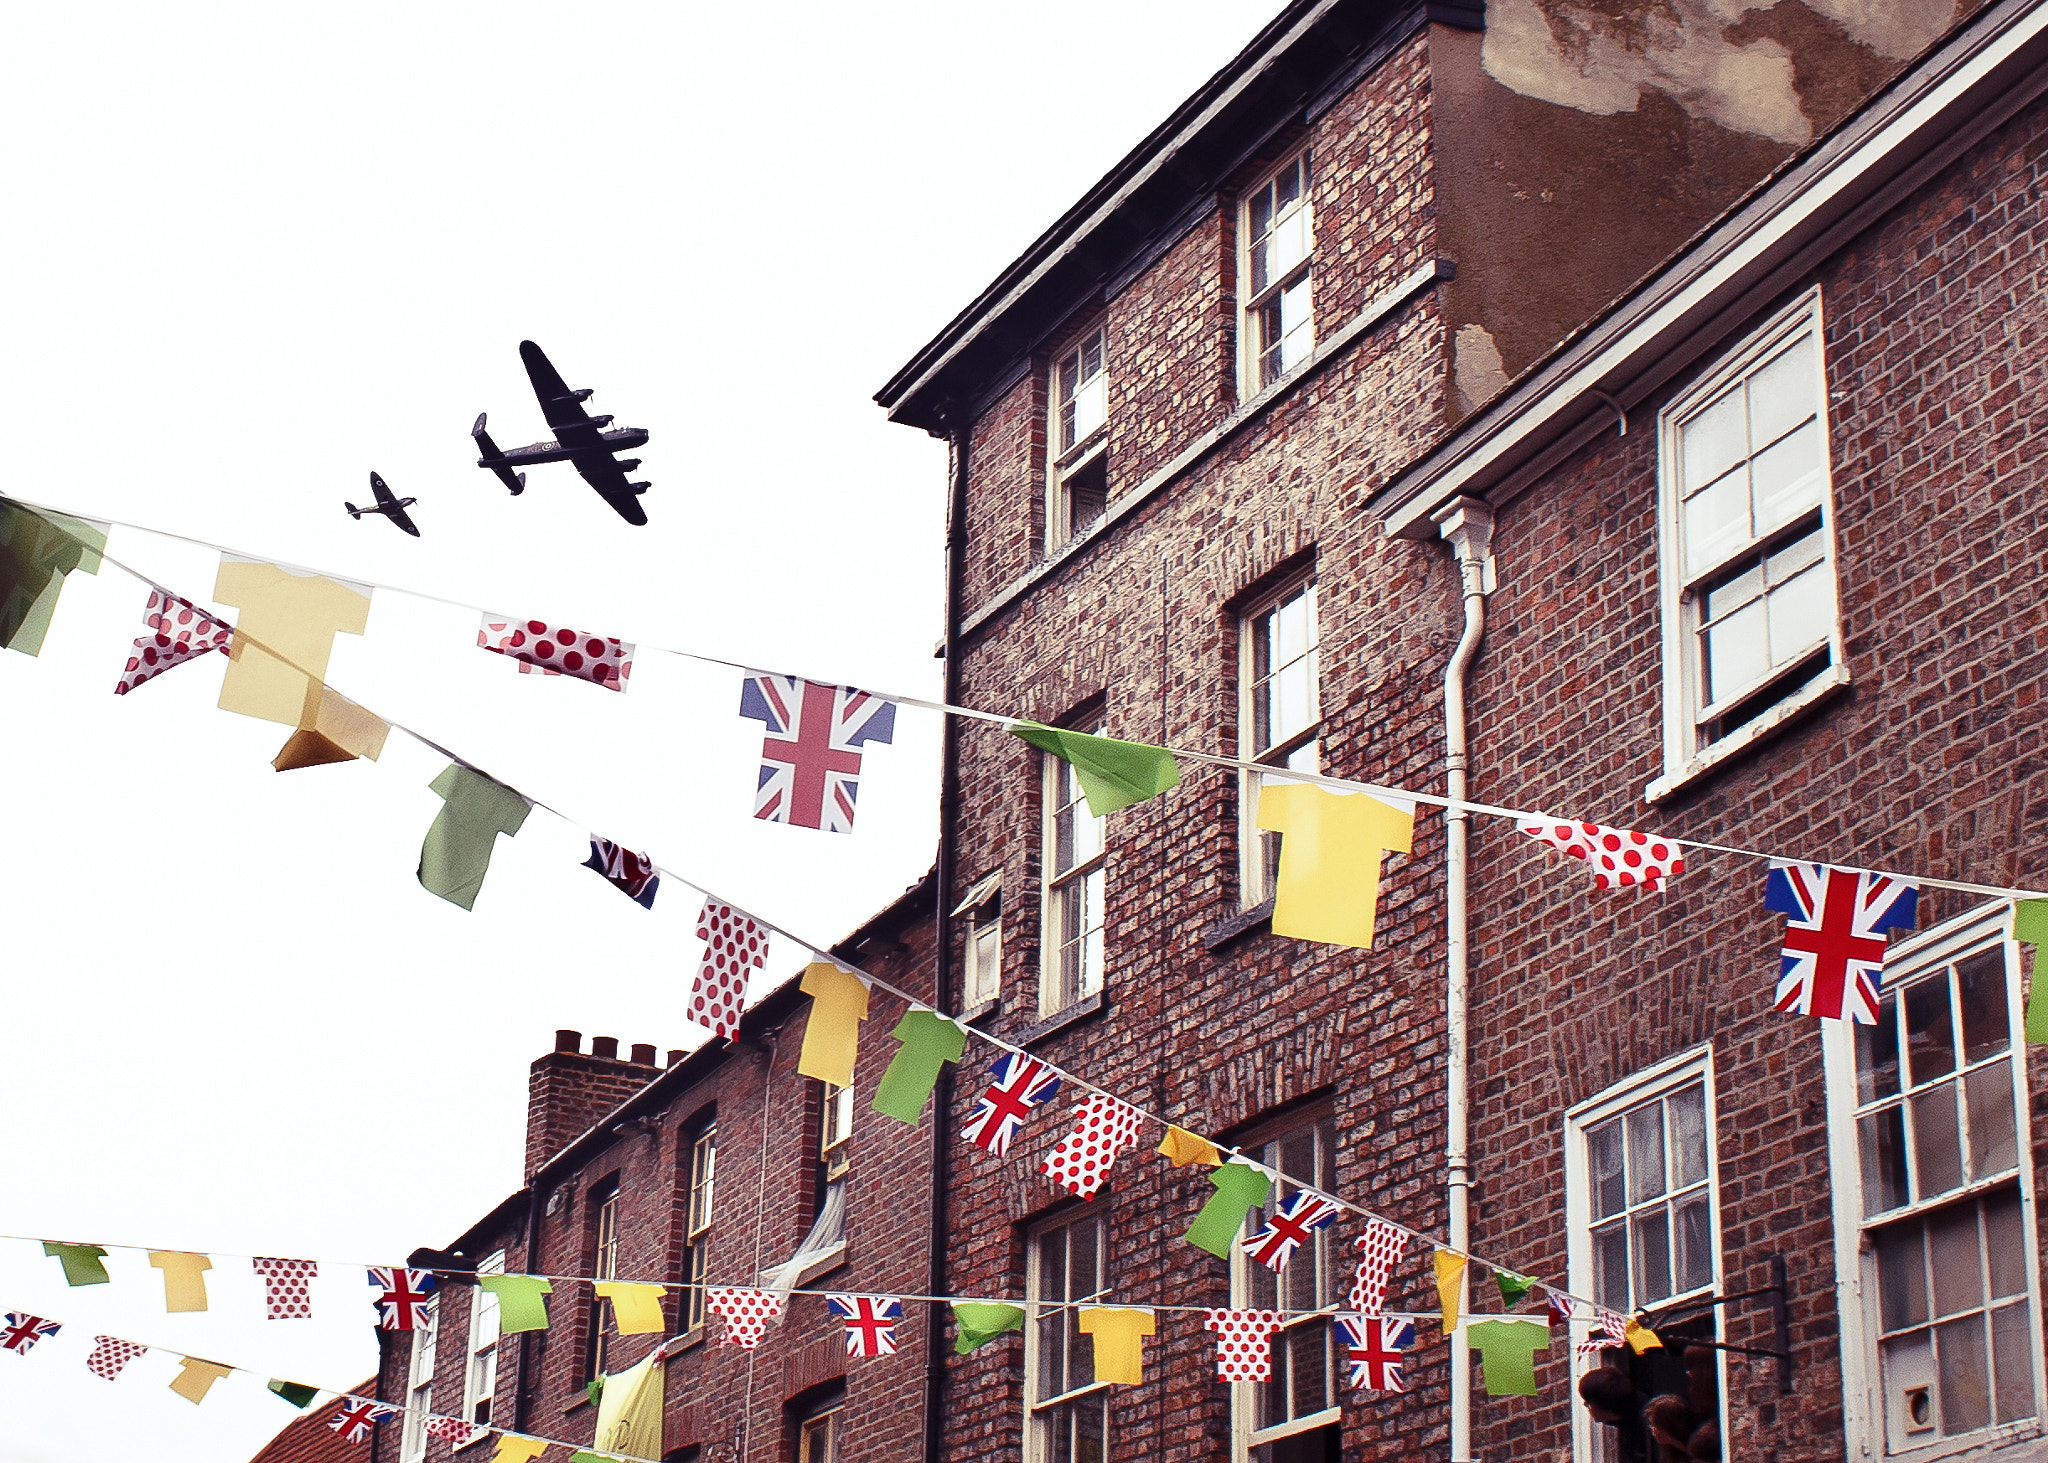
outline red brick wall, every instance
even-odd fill
[[[525,1254],[523,1219],[501,1238],[512,1273],[590,1274],[593,1190],[615,1178],[620,1192],[618,1278],[676,1283],[682,1273],[690,1143],[700,1120],[715,1108],[719,1132],[709,1283],[750,1286],[761,1269],[786,1260],[811,1227],[818,1084],[795,1073],[808,1002],[792,984],[766,996],[748,1015],[741,1040],[693,1081],[668,1088],[652,1135],[635,1131],[613,1138],[567,1173],[550,1173],[540,1199],[547,1213],[537,1257]],[[666,1449],[729,1441],[739,1418],[751,1417],[746,1463],[776,1463],[787,1454],[781,1411],[797,1394],[844,1376],[847,1394],[844,1434],[877,1457],[913,1458],[922,1444],[926,1308],[907,1304],[896,1356],[848,1363],[841,1324],[827,1315],[821,1295],[797,1295],[754,1353],[714,1343],[724,1323],[707,1316],[706,1338],[667,1363]],[[928,1259],[931,1122],[912,1128],[867,1110],[862,1098],[854,1118],[845,1264],[805,1284],[884,1293],[924,1291]],[[583,1283],[556,1281],[549,1329],[526,1342],[533,1388],[526,1431],[579,1444],[592,1440],[596,1413],[583,1394],[592,1293]],[[918,897],[894,908],[871,944],[850,958],[894,985],[929,994],[933,948],[929,886]],[[434,1399],[436,1410],[454,1415],[461,1407],[472,1289],[458,1284],[443,1289]],[[903,1003],[878,991],[862,1031],[855,1086],[870,1095],[897,1047],[888,1037]],[[503,1340],[494,1422],[511,1427],[523,1346],[516,1335]],[[388,1335],[379,1396],[403,1396],[411,1337]],[[615,1373],[641,1360],[663,1337],[631,1336],[612,1339],[606,1369]],[[400,1433],[396,1422],[382,1428],[372,1463],[396,1460]],[[427,1463],[471,1457],[430,1440]],[[670,1332],[679,1325],[681,1293],[671,1291],[664,1306]],[[538,1073],[561,1065],[557,1054],[534,1064]],[[487,1240],[470,1250],[481,1257],[494,1246]]]
[[[1847,695],[1664,808],[1645,807],[1641,789],[1662,771],[1655,407],[1686,383],[1634,411],[1627,437],[1604,436],[1502,513],[1496,545],[1503,583],[1475,681],[1476,797],[1513,806],[1556,808],[1694,838],[1985,883],[2040,887],[2047,878],[2048,789],[2035,707],[2048,684],[2048,631],[2039,606],[2048,542],[2038,504],[2048,452],[2038,428],[2048,262],[2040,210],[2048,109],[2038,103],[1799,284],[1823,288],[1839,580],[1852,686]],[[1781,1399],[1771,1366],[1730,1361],[1733,1435],[1747,1440],[1738,1456],[1804,1463],[1843,1456],[1826,1100],[1816,1022],[1771,1011],[1782,920],[1762,907],[1764,867],[1747,859],[1701,856],[1663,897],[1592,893],[1578,873],[1500,821],[1480,821],[1475,835],[1474,1136],[1480,1194],[1474,1241],[1552,1276],[1565,1273],[1561,1111],[1677,1051],[1711,1040],[1717,1088],[1723,1260],[1730,1290],[1768,1284],[1768,1256],[1781,1251],[1789,1264],[1798,1392]],[[1543,1397],[1477,1401],[1478,1437],[1492,1456],[1542,1456],[1569,1443],[1562,1346],[1538,1367]],[[2036,1163],[2048,1160],[2048,1061],[2032,1055]],[[1968,897],[1927,890],[1919,908],[1922,929],[1972,907]],[[1762,1317],[1743,1311],[1726,1332],[1734,1342],[1769,1345]]]
[[[1101,695],[1109,734],[1236,753],[1236,602],[1287,566],[1313,558],[1320,575],[1326,766],[1342,774],[1427,783],[1438,775],[1437,683],[1456,603],[1433,551],[1390,540],[1356,510],[1360,495],[1426,441],[1441,410],[1443,353],[1432,296],[1425,294],[1289,395],[962,648],[962,699],[1052,718]],[[1379,951],[1355,952],[1276,939],[1260,928],[1209,951],[1204,932],[1238,913],[1236,778],[1190,765],[1180,789],[1109,818],[1106,1010],[1036,1042],[1034,1049],[1177,1122],[1221,1134],[1313,1092],[1332,1093],[1341,1140],[1337,1181],[1419,1227],[1441,1224],[1440,911],[1430,873],[1442,860],[1436,825],[1424,822],[1413,857],[1392,857]],[[1330,329],[1430,253],[1425,39],[1417,37],[1318,123],[1317,326]],[[1127,488],[1223,414],[1235,369],[1225,232],[1214,219],[1190,234],[1110,306],[1115,379],[1112,486]],[[1040,756],[994,727],[960,728],[961,807],[953,824],[961,879],[1005,871],[1004,992],[993,1027],[1014,1039],[1040,1020]],[[1227,1267],[1179,1239],[1210,1190],[1198,1169],[1174,1170],[1143,1150],[1124,1156],[1094,1206],[1108,1217],[1115,1296],[1132,1304],[1226,1305]],[[962,1148],[948,1202],[952,1283],[961,1293],[1022,1294],[1025,1228],[1066,1199],[1036,1168],[1072,1122],[1065,1097],[1000,1160]],[[1147,1385],[1116,1394],[1111,1457],[1227,1457],[1230,1401],[1197,1316],[1169,1314],[1147,1349]],[[1021,1445],[1023,1340],[1013,1336],[947,1362],[947,1456],[1014,1459]],[[1392,1458],[1443,1446],[1442,1349],[1416,1369],[1418,1397],[1345,1408],[1347,1457],[1372,1442]],[[970,543],[1006,534],[1008,459],[970,464]],[[965,1118],[978,1084],[962,1079],[953,1121]],[[1400,1302],[1422,1304],[1428,1285],[1414,1274]],[[988,581],[969,576],[969,611],[987,598]]]

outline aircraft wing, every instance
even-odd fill
[[[377,505],[388,512],[395,508],[395,498],[378,472],[372,471],[370,475],[370,483]]]
[[[572,459],[575,468],[588,484],[624,519],[635,526],[644,526],[649,522],[634,486],[629,484],[624,467],[609,453],[600,450],[592,452],[579,452]]]
[[[541,349],[532,341],[523,341],[519,349],[533,389],[547,421],[564,447],[595,445],[601,429],[610,419],[593,420],[580,404],[590,393],[571,391]]]
[[[403,508],[394,499],[386,510],[386,515],[401,529],[416,538],[421,537],[420,531]]]

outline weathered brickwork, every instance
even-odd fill
[[[533,1063],[534,1134],[567,1130],[574,1138],[596,1121],[604,1131],[571,1151],[546,1151],[532,1198],[540,1210],[540,1246],[527,1252],[528,1190],[516,1195],[447,1251],[415,1261],[434,1269],[503,1249],[508,1272],[572,1276],[592,1274],[596,1197],[617,1185],[618,1278],[678,1283],[684,1275],[692,1142],[710,1121],[717,1123],[717,1160],[708,1274],[710,1284],[753,1285],[760,1271],[788,1259],[807,1235],[818,1201],[819,1084],[795,1072],[809,1003],[792,978],[747,1012],[738,1043],[716,1042],[662,1070],[557,1051]],[[753,1353],[718,1343],[724,1322],[710,1316],[699,1340],[668,1361],[664,1457],[695,1447],[723,1460],[793,1457],[795,1425],[803,1405],[844,1387],[843,1433],[874,1458],[914,1458],[922,1446],[926,1384],[926,1308],[907,1304],[894,1357],[848,1362],[842,1325],[828,1315],[820,1295],[797,1295]],[[930,1223],[930,1122],[914,1128],[870,1112],[862,1101],[853,1120],[844,1261],[802,1284],[880,1293],[920,1293],[925,1289]],[[492,1423],[580,1444],[591,1441],[596,1413],[585,1394],[590,1327],[598,1317],[587,1284],[556,1281],[549,1330],[502,1339]],[[835,952],[903,989],[928,993],[932,962],[932,885],[928,877]],[[461,1414],[473,1288],[444,1270],[433,1399],[436,1412]],[[873,1019],[863,1027],[855,1088],[870,1093],[897,1047],[886,1035],[901,1002],[877,991]],[[385,1343],[379,1396],[404,1397],[412,1337],[380,1332]],[[641,1360],[664,1336],[611,1336],[603,1369],[614,1374]],[[400,1426],[381,1427],[371,1463],[399,1458]],[[663,1306],[668,1335],[682,1327],[682,1292],[670,1291]],[[426,1463],[473,1456],[430,1439]]]
[[[2048,544],[2038,507],[2048,448],[2040,430],[2048,234],[2040,219],[2048,110],[2038,102],[1786,294],[1820,285],[1824,309],[1838,571],[1851,688],[1837,700],[1668,805],[1646,809],[1642,789],[1662,771],[1656,435],[1651,413],[1686,382],[1635,411],[1628,436],[1602,438],[1501,512],[1492,628],[1474,677],[1475,797],[1515,807],[1546,807],[1693,838],[1990,884],[2040,887],[2048,878],[2048,765],[2032,709],[2048,684],[2048,625],[2039,608]],[[1770,1010],[1782,921],[1762,907],[1763,867],[1752,860],[1699,855],[1665,895],[1593,892],[1582,872],[1496,820],[1475,831],[1474,1132],[1480,1191],[1474,1242],[1556,1276],[1565,1273],[1561,1112],[1677,1052],[1711,1043],[1716,1091],[1722,1258],[1730,1291],[1766,1285],[1773,1252],[1788,1261],[1798,1391],[1781,1398],[1770,1364],[1729,1363],[1732,1457],[1799,1463],[1842,1457],[1842,1402],[1826,1103],[1817,1022]],[[1569,1457],[1562,1348],[1539,1365],[1542,1399],[1478,1402],[1485,1457]],[[2030,1059],[2035,1164],[2048,1160],[2048,1061]],[[1969,896],[1924,891],[1921,928],[1972,908]],[[1730,1318],[1728,1339],[1768,1347],[1765,1320],[1749,1311]]]

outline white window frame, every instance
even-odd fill
[[[1047,1018],[1101,993],[1105,985],[1107,954],[1107,869],[1108,845],[1106,818],[1095,818],[1089,811],[1070,763],[1049,753],[1041,753],[1043,773],[1040,1015]],[[1069,808],[1078,825],[1084,820],[1095,827],[1097,850],[1065,871],[1057,869],[1058,817]],[[1082,900],[1082,935],[1076,945],[1082,969],[1070,976],[1060,941],[1067,900]],[[1092,970],[1088,964],[1087,885],[1092,880],[1099,882],[1100,954]],[[1094,734],[1100,733],[1100,717],[1072,729]],[[1063,791],[1071,793],[1071,801],[1063,800]]]
[[[464,1383],[463,1419],[489,1427],[490,1417],[477,1417],[478,1405],[494,1405],[498,1374],[498,1356],[502,1335],[499,1297],[493,1292],[475,1286],[471,1290],[470,1321]],[[476,1268],[479,1275],[501,1275],[505,1273],[506,1254],[502,1249],[489,1254]],[[480,1431],[457,1447],[466,1447],[484,1441],[491,1433]]]
[[[1314,274],[1315,249],[1313,203],[1313,149],[1305,143],[1267,171],[1241,197],[1238,216],[1238,253],[1239,305],[1237,316],[1240,364],[1240,401],[1249,401],[1282,382],[1313,359],[1315,347]],[[1302,189],[1298,207],[1307,237],[1301,258],[1262,288],[1253,291],[1253,202],[1274,184],[1280,175],[1298,164],[1302,170]],[[1259,338],[1256,322],[1260,311],[1284,292],[1305,283],[1309,292],[1307,337],[1298,361],[1268,381],[1263,378],[1262,359],[1267,347]]]
[[[591,1274],[594,1280],[608,1281],[617,1278],[618,1218],[621,1187],[615,1178],[594,1192],[592,1221],[593,1259]],[[605,1373],[609,1340],[605,1331],[608,1303],[593,1293],[589,1305],[589,1335],[586,1348],[586,1380],[594,1380]]]
[[[705,1326],[705,1285],[709,1275],[708,1258],[716,1177],[715,1173],[718,1124],[715,1114],[690,1132],[685,1202],[685,1253],[683,1259],[682,1334],[700,1337]]]
[[[854,1109],[854,1090],[850,1087],[842,1087],[820,1080],[820,1126],[818,1158],[826,1184],[843,1181],[851,1169],[850,1147]]]
[[[1037,1396],[1042,1360],[1040,1354],[1041,1302],[1050,1313],[1107,1297],[1112,1283],[1108,1253],[1109,1231],[1106,1212],[1092,1208],[1064,1211],[1030,1229],[1026,1247],[1026,1299],[1023,1463],[1050,1463],[1050,1451],[1042,1446],[1036,1414],[1045,1409],[1060,1408],[1084,1401],[1099,1401],[1103,1407],[1103,1458],[1116,1457],[1112,1445],[1113,1419],[1106,1401],[1111,1383],[1093,1380],[1041,1401]],[[1041,1248],[1046,1237],[1086,1223],[1095,1226],[1099,1289],[1078,1292],[1069,1275],[1067,1297],[1049,1298],[1041,1293]],[[1092,1341],[1076,1342],[1074,1357],[1087,1359],[1092,1377]],[[1071,1315],[1064,1324],[1072,1329]]]
[[[845,1395],[841,1393],[831,1401],[799,1419],[797,1426],[796,1463],[838,1463],[838,1439],[839,1425],[846,1406]]]
[[[1328,1407],[1261,1429],[1256,1427],[1259,1388],[1267,1384],[1244,1382],[1231,1383],[1232,1463],[1247,1463],[1253,1449],[1340,1423],[1346,1383],[1332,1324],[1348,1283],[1333,1235],[1334,1225],[1315,1231],[1277,1275],[1276,1294],[1283,1297],[1280,1308],[1287,1309],[1286,1287],[1297,1266],[1314,1265],[1321,1306],[1313,1314],[1294,1316],[1268,1340],[1271,1347],[1284,1344],[1291,1333],[1306,1327],[1320,1327],[1325,1335]],[[1333,1110],[1322,1104],[1261,1127],[1236,1146],[1248,1157],[1277,1169],[1278,1161],[1269,1148],[1310,1129],[1319,1145],[1328,1145],[1315,1162],[1322,1175],[1315,1185],[1290,1180],[1276,1184],[1266,1204],[1252,1208],[1229,1255],[1231,1306],[1238,1308],[1265,1308],[1269,1303],[1250,1292],[1254,1273],[1274,1274],[1244,1253],[1242,1234],[1264,1224],[1264,1216],[1304,1187],[1334,1193],[1336,1130]]]
[[[1568,1244],[1568,1287],[1573,1293],[1590,1297],[1595,1291],[1591,1173],[1587,1131],[1634,1108],[1697,1082],[1703,1086],[1709,1209],[1714,1266],[1708,1290],[1691,1290],[1652,1302],[1650,1309],[1663,1309],[1683,1302],[1688,1297],[1725,1293],[1723,1223],[1717,1135],[1718,1107],[1712,1044],[1703,1043],[1638,1072],[1566,1111],[1563,1134]],[[1573,1456],[1580,1463],[1600,1463],[1610,1454],[1605,1447],[1608,1426],[1594,1421],[1585,1406],[1573,1406],[1572,1412]],[[1593,1316],[1578,1316],[1568,1331],[1571,1384],[1574,1396],[1581,1370],[1576,1348],[1598,1324]],[[1717,1388],[1721,1401],[1718,1426],[1729,1435],[1725,1353],[1717,1359]],[[1725,1338],[1725,1319],[1717,1306],[1713,1311],[1715,1340]]]
[[[1047,381],[1047,518],[1045,540],[1049,553],[1079,535],[1101,517],[1099,512],[1085,523],[1073,524],[1070,482],[1077,474],[1104,463],[1103,506],[1107,504],[1106,464],[1109,420],[1109,358],[1105,318],[1098,318],[1086,328],[1074,333],[1051,358]],[[1102,421],[1066,443],[1063,417],[1066,364],[1071,357],[1083,356],[1090,345],[1098,347],[1101,365],[1095,375],[1084,378],[1083,385],[1102,392]]]
[[[963,1008],[970,1010],[998,1001],[1001,991],[1002,941],[1002,874],[999,869],[976,882],[952,912],[954,917],[967,916],[964,950]]]
[[[1658,417],[1660,556],[1663,643],[1664,771],[1645,791],[1650,800],[1663,799],[1848,684],[1832,494],[1832,463],[1825,324],[1821,292],[1816,285],[1726,353],[1714,369],[1665,405]],[[1689,576],[1684,563],[1679,428],[1795,337],[1809,331],[1813,338],[1820,463],[1818,526],[1822,552],[1821,568],[1834,606],[1827,640],[1828,664],[1748,720],[1709,740],[1701,725],[1714,708],[1700,704],[1701,675],[1696,585],[1702,585],[1765,544],[1795,542],[1789,524],[1774,528],[1723,556],[1714,567]],[[1731,709],[1770,686],[1771,674],[1720,699],[1718,710]],[[1774,673],[1783,676],[1796,660]]]
[[[1820,1020],[1827,1102],[1845,1439],[1849,1457],[1935,1459],[2043,1434],[2048,1408],[2048,1378],[2044,1378],[2043,1329],[2037,1206],[2027,1078],[2020,949],[2011,936],[2012,905],[2001,902],[1979,907],[1887,947],[1883,991],[1895,991],[1931,968],[1942,968],[1994,942],[2001,942],[2005,956],[2018,1159],[2016,1178],[1967,1183],[1927,1203],[1922,1211],[1939,1209],[1981,1189],[2016,1181],[2020,1198],[2033,1351],[2037,1416],[1888,1454],[1877,1344],[1879,1325],[1874,1253],[1865,1256],[1861,1156],[1858,1144],[1855,1034],[1849,1022]],[[1918,1204],[1875,1216],[1869,1227],[1882,1227],[1921,1210]]]
[[[424,1458],[429,1438],[424,1429],[425,1417],[434,1410],[432,1397],[438,1334],[440,1295],[429,1296],[423,1307],[423,1324],[413,1331],[405,1396],[406,1410],[403,1422],[399,1463],[417,1463]]]
[[[1320,712],[1320,646],[1316,576],[1312,567],[1290,577],[1252,602],[1239,614],[1239,759],[1300,771],[1319,772],[1322,723]],[[1305,654],[1309,701],[1314,713],[1306,724],[1263,750],[1257,746],[1256,701],[1263,684],[1256,677],[1257,627],[1259,620],[1302,594],[1306,596],[1310,642]],[[1274,895],[1267,877],[1266,841],[1282,836],[1263,832],[1257,825],[1257,805],[1262,779],[1258,773],[1239,772],[1239,886],[1241,907],[1251,909]]]

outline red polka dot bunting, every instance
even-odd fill
[[[1076,1126],[1047,1157],[1040,1170],[1079,1198],[1090,1198],[1104,1182],[1116,1155],[1135,1143],[1142,1119],[1136,1110],[1101,1092],[1089,1093]]]
[[[1637,831],[1587,823],[1539,818],[1518,821],[1518,830],[1591,864],[1597,889],[1635,885],[1657,889],[1666,880],[1685,871],[1680,848],[1671,841]]]
[[[725,1327],[719,1342],[750,1350],[757,1346],[769,1323],[779,1315],[783,1304],[782,1296],[770,1291],[740,1288],[709,1288],[706,1293],[706,1307],[725,1319]]]
[[[126,1364],[150,1350],[147,1346],[99,1334],[95,1339],[95,1348],[85,1362],[91,1371],[109,1381],[116,1380]]]
[[[521,674],[570,675],[622,693],[630,674],[635,647],[616,638],[600,637],[534,620],[519,620],[484,614],[477,639],[478,646],[519,661]]]
[[[268,1319],[310,1319],[309,1281],[318,1274],[317,1262],[265,1257],[252,1259],[252,1269],[265,1280]]]
[[[1250,1309],[1209,1309],[1204,1312],[1204,1329],[1216,1334],[1217,1375],[1219,1380],[1230,1382],[1265,1382],[1271,1380],[1271,1336],[1286,1323],[1278,1311]]]
[[[718,900],[707,898],[700,916],[697,934],[705,943],[704,955],[691,989],[688,1012],[689,1019],[712,1030],[719,1037],[736,1038],[748,982],[752,971],[764,964],[768,951],[769,931],[746,914]]]
[[[133,644],[128,661],[115,688],[115,695],[127,693],[177,665],[211,652],[228,652],[233,628],[208,612],[161,589],[153,588],[145,608],[145,632]]]

